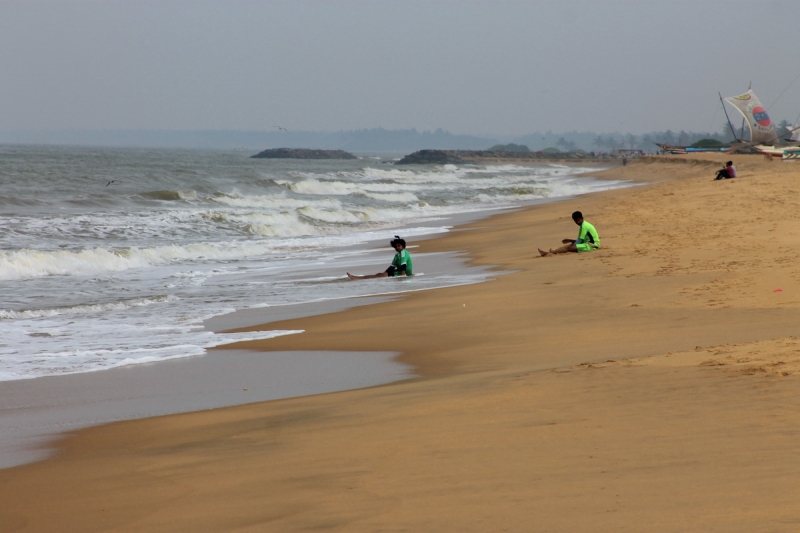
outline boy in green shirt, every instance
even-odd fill
[[[406,249],[406,242],[398,236],[396,236],[389,244],[397,251],[390,266],[383,272],[372,275],[353,275],[348,272],[347,275],[350,279],[370,279],[384,277],[391,277],[403,275],[409,276],[413,276],[413,265],[411,257],[409,253]]]
[[[583,214],[579,211],[572,213],[572,218],[576,224],[580,226],[578,239],[562,239],[563,246],[554,250],[552,249],[546,252],[541,249],[538,250],[542,256],[573,252],[587,252],[600,248],[600,239],[598,234],[593,225],[583,219]]]

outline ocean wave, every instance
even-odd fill
[[[419,200],[418,196],[409,192],[401,193],[387,193],[369,192],[365,192],[364,196],[377,200],[388,202],[401,203],[407,203],[420,201]]]
[[[334,226],[341,224],[356,224],[369,221],[395,220],[396,216],[393,212],[370,207],[344,209],[338,204],[325,202],[320,204],[304,205],[295,209],[289,209],[279,212],[265,212],[253,211],[245,213],[239,212],[223,213],[219,211],[203,215],[217,222],[236,225],[245,233],[262,237],[295,237],[327,235],[340,231]]]
[[[27,199],[10,196],[4,196],[0,195],[0,206],[23,207],[30,207],[40,205],[43,203],[34,199]]]
[[[275,181],[284,186],[289,190],[295,193],[301,194],[320,195],[329,195],[342,196],[351,194],[357,190],[357,186],[351,182],[331,181],[323,181],[316,179],[310,179],[298,182],[279,180]]]
[[[64,315],[75,315],[93,313],[126,309],[134,307],[141,307],[158,303],[173,302],[179,299],[171,295],[163,295],[148,298],[134,299],[126,301],[122,300],[115,302],[100,304],[87,304],[61,308],[26,310],[21,311],[5,310],[0,309],[0,320],[12,320],[59,316]]]
[[[544,198],[556,198],[566,196],[571,196],[599,191],[619,188],[629,186],[629,184],[619,181],[591,181],[579,179],[561,179],[549,182],[543,194]]]
[[[236,243],[232,244],[193,244],[181,246],[168,246],[148,248],[134,248],[115,250],[100,248],[86,249],[78,251],[43,251],[26,249],[8,253],[0,252],[0,280],[15,280],[51,276],[88,276],[167,264],[174,261],[183,261],[201,259],[214,260],[238,258],[250,255],[261,255],[269,249],[267,243]]]
[[[153,191],[140,193],[140,196],[150,199],[169,201],[176,201],[195,200],[199,197],[196,191],[161,190],[159,191]]]
[[[183,333],[177,332],[171,340],[183,340],[187,342],[177,344],[159,345],[158,335],[153,340],[153,344],[145,344],[132,349],[106,347],[104,342],[82,349],[71,349],[54,352],[40,352],[35,356],[29,356],[22,359],[13,356],[0,358],[0,381],[6,381],[98,371],[133,365],[150,363],[202,355],[209,348],[230,343],[267,339],[285,335],[299,334],[304,330],[273,330],[239,333],[218,333],[195,331],[188,337]]]
[[[400,182],[406,185],[417,184],[439,184],[451,182],[456,182],[464,178],[471,170],[467,168],[462,168],[451,165],[447,165],[438,169],[413,170],[401,169],[387,169],[365,168],[360,173],[359,178],[369,181],[389,181]]]
[[[321,230],[317,227],[300,220],[296,212],[290,212],[266,214],[253,213],[245,215],[232,215],[231,218],[239,221],[244,224],[243,229],[249,234],[264,237],[297,237],[319,235]]]
[[[243,240],[194,243],[147,247],[112,248],[108,247],[80,248],[73,250],[39,250],[27,248],[9,252],[0,252],[0,280],[6,281],[56,276],[93,276],[192,261],[226,261],[260,256],[290,247],[311,248],[322,245],[313,238],[375,229],[376,225],[427,219],[451,213],[453,208],[433,208],[422,201],[393,208],[360,207],[328,209],[310,206],[278,212],[207,212],[199,217],[193,213],[192,219],[202,218],[213,224],[226,227],[229,235],[233,227]],[[359,239],[358,235],[341,235],[344,240]],[[92,227],[92,232],[106,231]],[[245,241],[247,236],[259,238]],[[152,226],[149,231],[156,231]]]
[[[427,183],[379,182],[370,182],[362,183],[338,181],[326,181],[315,179],[309,179],[299,182],[285,182],[285,186],[294,193],[312,196],[357,196],[366,197],[382,201],[415,201],[419,199],[416,193],[422,193],[445,190],[451,190],[455,188],[449,183],[444,181]]]
[[[321,221],[326,223],[339,224],[343,223],[354,224],[361,222],[381,220],[381,211],[373,208],[365,208],[358,210],[323,210],[312,207],[306,207],[297,211],[303,216],[316,221]]]
[[[219,194],[213,198],[213,201],[226,206],[240,208],[297,209],[311,205],[322,208],[339,208],[342,204],[338,199],[332,198],[317,199],[313,200],[292,198],[285,195],[245,195],[238,193]]]
[[[153,211],[95,211],[84,213],[64,213],[41,215],[16,216],[5,221],[9,232],[4,235],[0,232],[0,245],[8,242],[7,248],[33,248],[58,247],[80,248],[85,247],[87,242],[109,244],[117,241],[128,246],[191,236],[195,238],[202,237],[213,226],[203,225],[203,210],[195,209],[170,209]]]
[[[294,180],[276,180],[276,183],[286,187],[294,183],[309,182],[307,187],[314,187],[314,182],[330,183],[343,182],[357,184],[361,186],[371,186],[375,184],[380,184],[409,186],[415,184],[434,184],[459,180],[469,173],[470,169],[450,166],[421,170],[420,169],[390,168],[386,169],[367,167],[356,171],[348,172],[324,173],[298,172],[292,173]]]

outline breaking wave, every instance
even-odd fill
[[[49,309],[43,309],[16,311],[4,310],[0,309],[0,320],[29,319],[33,318],[50,317],[65,315],[76,315],[101,312],[106,311],[123,310],[129,308],[146,306],[158,303],[173,302],[179,300],[175,296],[169,295],[163,295],[149,298],[137,299],[90,305],[80,305],[69,307]]]

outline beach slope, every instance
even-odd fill
[[[408,294],[400,300],[263,326],[269,329],[304,329],[305,333],[241,345],[266,350],[350,350],[403,352],[399,359],[414,366],[421,377],[380,387],[113,424],[82,430],[62,441],[62,453],[45,461],[0,471],[0,531],[162,532],[365,531],[543,531],[566,532],[645,531],[792,531],[800,527],[800,454],[800,339],[795,338],[800,320],[800,234],[794,218],[799,205],[800,167],[746,156],[737,158],[740,179],[712,182],[720,156],[651,158],[606,172],[603,177],[650,182],[645,186],[606,192],[499,215],[420,244],[421,251],[464,250],[478,263],[514,272],[482,284]],[[536,250],[576,236],[573,211],[580,209],[601,234],[603,249],[590,253],[540,258]]]

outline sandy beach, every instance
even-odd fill
[[[56,457],[0,471],[0,532],[102,532],[469,531],[572,532],[641,531],[778,532],[800,529],[800,330],[800,229],[796,228],[800,165],[751,156],[707,155],[650,157],[603,173],[602,177],[637,181],[643,186],[598,193],[497,215],[418,244],[421,252],[464,252],[476,264],[514,272],[480,284],[413,293],[388,302],[252,327],[306,331],[300,334],[222,347],[227,350],[399,352],[398,361],[412,365],[419,377],[376,387],[110,424],[81,430],[62,440]],[[575,237],[573,210],[581,210],[600,232],[603,248],[593,253],[541,258],[536,251]],[[732,157],[741,177],[713,182],[714,170]]]

